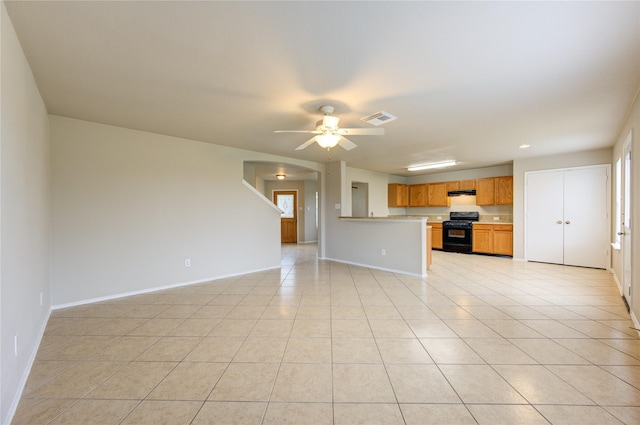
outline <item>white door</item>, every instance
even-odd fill
[[[621,235],[623,269],[622,283],[623,289],[623,295],[627,301],[628,305],[631,305],[631,287],[632,265],[631,256],[632,238],[631,207],[632,181],[631,177],[632,173],[632,141],[631,135],[623,147],[624,163],[624,170],[622,208],[623,213]]]
[[[544,262],[606,269],[609,265],[609,222],[608,218],[609,194],[609,166],[595,166],[569,169],[526,173],[525,226],[525,258],[530,261]]]
[[[526,174],[526,202],[525,206],[526,218],[525,238],[526,238],[525,252],[526,260],[563,264],[563,223],[564,219],[563,206],[563,171],[552,171],[550,172],[535,172]]]
[[[608,205],[607,198],[609,181],[607,167],[586,167],[564,171],[564,264],[569,265],[599,268],[607,268],[609,264],[609,232]]]

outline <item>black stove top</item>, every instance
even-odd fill
[[[450,212],[450,221],[443,221],[443,228],[450,228],[466,229],[472,227],[472,223],[479,220],[479,212]]]

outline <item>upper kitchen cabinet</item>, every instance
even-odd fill
[[[388,207],[409,207],[409,186],[405,184],[393,183],[388,185]]]
[[[428,206],[449,206],[449,198],[447,194],[447,182],[441,182],[439,183],[428,183]]]
[[[495,177],[495,205],[513,205],[513,176],[504,176],[500,177]]]
[[[471,190],[476,189],[475,182],[475,180],[471,179],[469,180],[462,180],[458,182],[459,184],[459,190]]]
[[[476,179],[476,205],[513,205],[513,176],[502,176],[498,177]]]
[[[409,186],[409,207],[424,207],[428,206],[428,184],[415,184]]]

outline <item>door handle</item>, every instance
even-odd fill
[[[559,220],[555,223],[558,224],[562,224],[562,222],[563,221]]]
[[[621,236],[626,234],[624,233],[626,232],[617,232],[617,235]]]
[[[566,221],[565,224],[570,224],[570,221]]]

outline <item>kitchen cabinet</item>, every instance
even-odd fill
[[[513,176],[503,176],[494,178],[495,184],[495,205],[513,205]]]
[[[476,179],[476,205],[513,205],[513,176],[502,176],[500,177],[496,177]]]
[[[439,183],[428,183],[428,206],[449,206],[449,198],[447,194],[447,182],[441,182]]]
[[[463,180],[459,181],[459,190],[471,190],[476,189],[475,182],[474,178],[469,180]]]
[[[388,185],[388,207],[409,207],[409,186],[406,184],[393,183]]]
[[[447,192],[451,191],[455,191],[460,190],[460,181],[448,181],[450,182],[446,182],[446,190]]]
[[[593,166],[531,172],[525,173],[525,259],[532,261],[607,269],[610,264],[610,231],[609,204],[610,194],[609,165]]]
[[[432,248],[435,249],[442,249],[443,245],[443,234],[442,223],[429,223],[432,229]]]
[[[415,184],[409,186],[409,207],[424,207],[428,206],[428,184]]]
[[[479,253],[506,255],[513,256],[513,230],[512,225],[500,224],[473,223],[472,239],[472,251]]]

